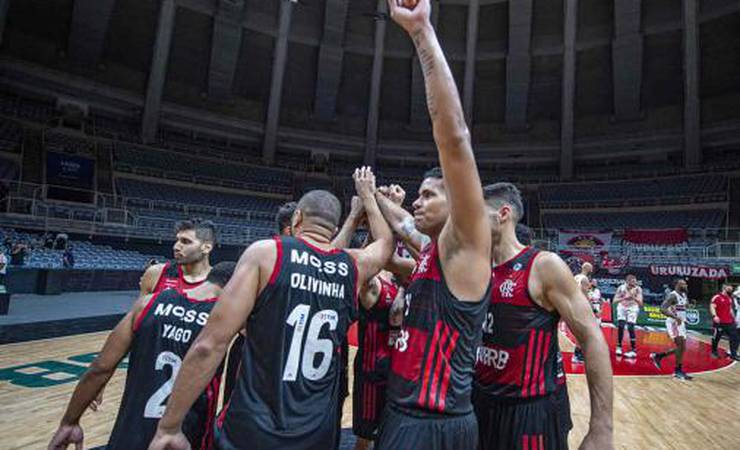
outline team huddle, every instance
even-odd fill
[[[341,225],[341,203],[330,191],[312,190],[278,212],[279,236],[250,244],[237,263],[208,263],[216,238],[211,222],[184,222],[177,231],[173,263],[151,266],[143,276],[140,297],[107,339],[102,351],[78,384],[49,449],[82,448],[81,415],[100,402],[103,388],[128,353],[129,365],[123,397],[107,449],[252,449],[327,450],[339,447],[342,407],[347,392],[348,332],[351,323],[359,321],[358,351],[353,362],[353,431],[358,437],[357,448],[396,449],[567,449],[571,421],[568,394],[558,342],[558,322],[564,321],[578,340],[588,379],[591,419],[581,449],[612,449],[612,377],[607,346],[587,298],[564,262],[557,255],[535,249],[517,239],[517,226],[524,214],[520,192],[509,182],[482,186],[457,88],[430,21],[430,0],[388,0],[391,16],[412,38],[424,75],[428,106],[441,167],[425,173],[410,214],[404,207],[405,193],[398,185],[377,186],[373,171],[363,166],[353,174],[356,194],[346,221]],[[355,230],[364,224],[369,233],[364,243],[352,242]],[[221,390],[224,407],[216,414]]]

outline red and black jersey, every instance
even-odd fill
[[[476,349],[480,342],[482,332],[481,328],[488,306],[486,300],[489,296],[488,291],[480,302],[463,302],[456,298],[448,288],[441,267],[437,243],[435,242],[427,246],[420,256],[405,294],[406,308],[403,326],[395,341],[391,359],[391,368],[388,385],[388,401],[393,407],[414,415],[429,413],[457,415],[470,413],[472,409],[471,396]]]
[[[557,328],[560,317],[556,311],[547,311],[533,301],[529,291],[529,282],[532,265],[538,253],[536,249],[527,247],[512,259],[491,269],[493,281],[488,314],[483,327],[483,342],[477,353],[475,380],[476,391],[491,398],[530,398],[549,394],[565,381],[558,341]]]
[[[353,408],[353,430],[355,434],[366,439],[375,440],[377,428],[385,406],[387,381],[390,368],[390,357],[391,353],[389,316],[391,307],[398,292],[398,287],[394,282],[386,280],[378,276],[380,287],[377,301],[369,311],[359,307],[359,325],[358,329],[359,345],[354,361]]]
[[[369,311],[359,307],[359,325],[358,330],[359,344],[355,360],[355,374],[365,381],[379,382],[387,379],[390,362],[391,347],[389,343],[389,318],[390,308],[398,291],[398,286],[391,282],[378,277],[381,286],[378,301]]]
[[[197,282],[191,283],[185,280],[183,271],[181,265],[169,261],[164,264],[163,269],[157,282],[152,292],[153,295],[167,289],[175,289],[180,292],[192,289],[197,287],[203,283],[205,279]]]
[[[350,323],[356,320],[358,274],[354,259],[343,250],[325,251],[304,240],[291,237],[276,237],[277,258],[269,283],[258,296],[246,326],[247,332],[242,348],[243,356],[237,382],[230,399],[217,421],[216,438],[218,449],[264,449],[305,450],[333,448],[340,430],[338,420],[339,398],[341,394],[342,349]]]
[[[167,289],[153,296],[134,324],[134,338],[132,343],[126,382],[117,417],[106,449],[117,450],[146,449],[153,438],[159,421],[163,414],[181,364],[195,339],[206,323],[217,299],[197,300],[191,299],[174,289]],[[183,425],[183,430],[193,449],[208,450],[213,446],[213,425],[215,420],[222,370],[221,366],[186,415]]]

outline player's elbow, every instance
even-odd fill
[[[112,375],[115,370],[116,370],[117,364],[111,362],[107,362],[100,359],[101,358],[96,358],[90,365],[87,372],[87,376],[94,378],[106,378]]]
[[[440,149],[452,150],[468,148],[471,140],[470,132],[466,125],[463,125],[454,129],[436,130],[434,134],[435,141]]]

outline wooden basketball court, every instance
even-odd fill
[[[740,411],[740,369],[738,365],[730,365],[722,369],[695,374],[694,382],[680,382],[666,375],[615,376],[615,437],[616,449],[740,449],[740,433],[736,432]],[[102,343],[108,333],[102,332],[0,346],[0,447],[5,450],[25,450],[44,449],[57,425],[78,378]],[[115,418],[125,379],[125,369],[118,370],[106,389],[101,411],[86,413],[82,421],[86,437],[85,448],[93,448],[105,444]],[[571,398],[574,427],[570,437],[571,448],[576,448],[586,431],[589,414],[587,386],[583,375],[569,374],[568,385]],[[344,407],[343,427],[351,427],[351,397]],[[641,341],[661,342],[655,331],[641,332]],[[565,336],[561,336],[561,346],[568,362],[572,345]],[[691,337],[698,343],[702,340]]]

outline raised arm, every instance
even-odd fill
[[[405,197],[405,192],[399,185],[392,185],[389,187],[383,187],[379,188],[376,194],[376,200],[383,216],[393,231],[401,240],[414,258],[418,258],[422,249],[429,241],[429,237],[421,233],[415,228],[413,216],[401,206]]]
[[[356,170],[353,176],[357,193],[361,199],[366,213],[369,227],[374,241],[362,250],[350,250],[349,252],[355,259],[358,265],[360,286],[365,284],[382,270],[388,262],[392,254],[394,241],[393,235],[378,206],[376,199],[376,193],[375,177],[370,167],[365,167]]]
[[[357,196],[353,196],[351,200],[351,209],[341,229],[332,242],[333,247],[342,249],[350,247],[351,240],[357,228],[362,221],[364,216],[364,209],[362,200]]]
[[[543,305],[552,307],[558,312],[575,336],[583,350],[585,362],[586,376],[589,390],[591,415],[589,425],[589,430],[580,449],[604,449],[608,450],[613,448],[613,395],[612,372],[607,344],[591,310],[589,303],[577,285],[566,264],[557,256],[551,253],[542,253],[535,261],[532,279],[540,282],[536,283],[533,290],[536,298],[543,298]]]
[[[182,423],[188,411],[213,377],[225,354],[234,336],[242,329],[254,306],[257,297],[262,287],[266,285],[277,257],[277,250],[274,240],[264,240],[252,244],[244,253],[240,259],[233,275],[224,288],[218,302],[213,309],[208,321],[187,353],[177,377],[164,414],[159,423],[157,432],[149,448],[159,450],[185,449],[190,448],[188,442],[181,430]]]
[[[453,253],[461,247],[478,252],[488,260],[490,253],[490,229],[486,214],[481,183],[472,148],[470,135],[455,82],[430,20],[431,7],[430,0],[418,0],[412,10],[400,5],[397,1],[389,0],[389,9],[393,18],[410,36],[416,49],[424,76],[428,107],[450,207],[451,231],[454,236],[449,239],[443,235],[440,239],[447,241]]]
[[[59,427],[48,446],[48,450],[66,449],[68,445],[74,443],[81,450],[83,441],[83,434],[79,421],[85,410],[96,398],[113,375],[118,365],[128,352],[134,338],[134,324],[146,304],[151,300],[151,296],[145,296],[139,298],[132,308],[121,320],[107,338],[100,353],[91,364],[78,383],[69,402]]]

